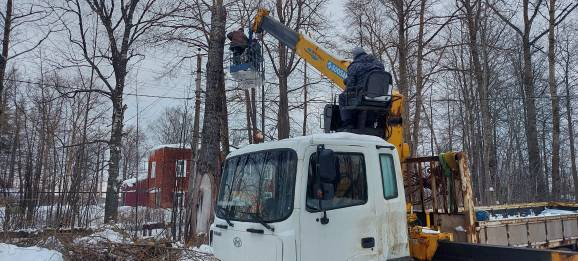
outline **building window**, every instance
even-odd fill
[[[333,183],[335,193],[333,199],[321,201],[325,209],[334,209],[366,204],[368,198],[367,191],[367,186],[365,164],[363,153],[341,153],[337,152],[335,153],[338,178]],[[309,211],[319,211],[319,200],[314,197],[314,183],[316,175],[316,152],[310,158],[308,177],[308,183],[306,204]]]
[[[187,161],[185,160],[177,160],[176,163],[176,177],[185,177],[186,175],[186,171]]]
[[[397,183],[394,163],[393,158],[391,154],[380,154],[380,160],[382,179],[383,191],[383,195],[385,199],[392,199],[398,197]]]
[[[161,193],[160,188],[156,188],[158,189],[155,189],[155,207],[159,208],[160,206],[161,208]]]
[[[151,163],[151,170],[150,174],[151,178],[155,178],[156,176],[156,163],[157,162],[153,161]]]
[[[175,202],[179,208],[183,208],[184,206],[185,193],[182,191],[178,191],[174,193],[175,198],[176,202]]]

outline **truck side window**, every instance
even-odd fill
[[[337,172],[340,177],[334,186],[335,190],[335,197],[331,200],[323,200],[322,202],[324,209],[334,209],[365,204],[367,201],[367,186],[365,164],[364,156],[360,153],[335,153],[336,158]],[[310,158],[309,165],[306,203],[308,211],[315,211],[319,210],[319,200],[313,196],[313,185],[315,180],[316,170],[316,152]]]
[[[388,154],[379,154],[380,160],[382,179],[383,191],[383,195],[385,199],[392,199],[397,197],[398,195],[395,167],[392,155]]]

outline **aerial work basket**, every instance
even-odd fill
[[[250,34],[249,38],[246,37],[241,29],[240,30],[229,33],[228,37],[231,41],[229,49],[232,51],[232,58],[230,62],[229,70],[232,76],[239,84],[239,88],[255,88],[261,86],[263,82],[263,67],[262,63],[263,59],[261,46],[258,41],[252,38],[252,34]]]

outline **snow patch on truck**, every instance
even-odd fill
[[[549,209],[547,208],[538,214],[536,214],[532,211],[531,210],[529,214],[525,214],[517,213],[519,214],[509,215],[505,216],[501,214],[490,215],[489,219],[490,221],[501,220],[519,219],[521,218],[542,217],[556,216],[565,215],[571,215],[578,214],[578,211],[565,210],[559,209]]]

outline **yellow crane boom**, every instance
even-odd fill
[[[296,53],[306,62],[318,70],[323,75],[332,81],[341,89],[345,91],[346,86],[344,81],[347,77],[347,68],[351,62],[347,60],[338,58],[327,51],[318,44],[304,35],[293,30],[269,16],[269,10],[262,8],[258,10],[251,29],[253,33],[267,32]],[[395,145],[402,162],[409,157],[409,146],[404,142],[403,135],[402,117],[403,109],[403,96],[394,90],[392,94],[390,109],[384,131],[386,140],[390,143]]]

